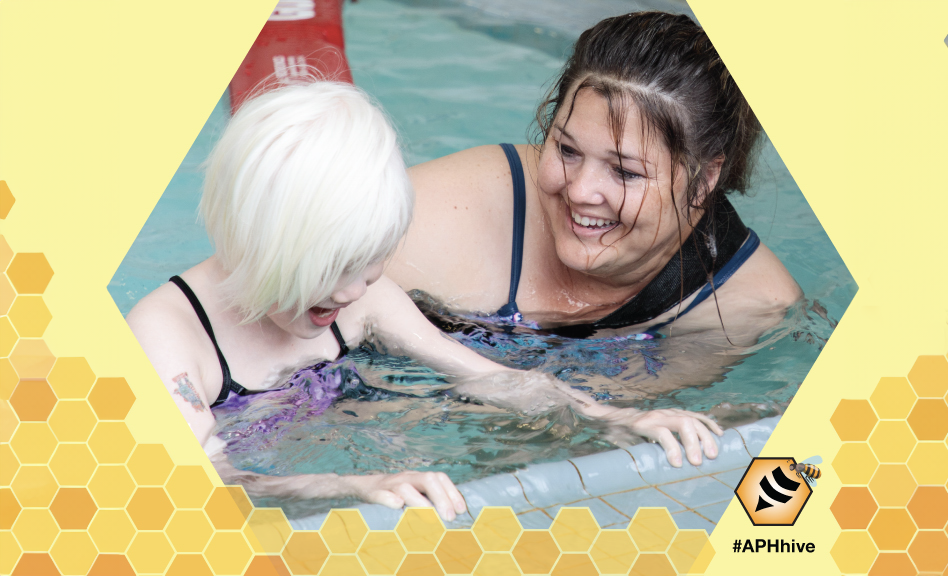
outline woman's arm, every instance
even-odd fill
[[[410,356],[447,375],[462,378],[454,392],[492,405],[529,414],[542,413],[568,406],[580,414],[635,433],[659,442],[665,450],[670,463],[676,467],[682,464],[681,450],[674,434],[680,437],[689,461],[697,466],[702,461],[702,451],[709,459],[718,456],[712,432],[719,435],[724,432],[707,416],[680,410],[641,411],[601,405],[589,396],[571,388],[553,377],[539,372],[514,370],[490,361],[443,334],[424,317],[407,296],[395,283],[383,276],[358,303],[365,322],[367,338],[381,345],[388,354]]]

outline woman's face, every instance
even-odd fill
[[[303,315],[296,318],[293,310],[280,312],[272,311],[266,315],[280,328],[298,338],[311,339],[323,334],[326,330],[336,319],[340,310],[363,296],[369,286],[375,282],[381,277],[383,269],[383,262],[378,262],[371,265],[359,273],[345,273],[339,280],[328,298],[317,303],[306,310]]]
[[[590,89],[583,89],[576,96],[572,115],[564,125],[569,106],[564,104],[551,129],[539,160],[538,183],[541,206],[551,226],[557,254],[561,262],[570,269],[602,277],[617,278],[662,267],[678,249],[681,238],[687,237],[691,230],[685,218],[685,188],[680,172],[673,187],[669,152],[657,136],[645,140],[641,118],[636,107],[629,104],[623,133],[619,135],[621,162],[610,122],[607,99]]]

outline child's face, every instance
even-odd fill
[[[366,293],[367,287],[375,282],[382,276],[383,264],[378,262],[357,273],[346,273],[340,278],[329,297],[306,310],[304,314],[295,319],[294,311],[274,312],[266,314],[278,327],[291,334],[300,338],[307,339],[315,338],[323,333],[336,319],[340,310],[359,299]]]

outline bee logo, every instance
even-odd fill
[[[811,487],[815,487],[817,484],[816,480],[821,477],[821,471],[815,464],[822,464],[822,458],[818,456],[814,456],[800,463],[789,465],[789,470],[796,473],[796,475],[806,481]]]
[[[819,478],[820,474],[815,465],[808,463],[798,464],[794,458],[758,457],[753,459],[735,490],[737,497],[752,523],[756,526],[788,526],[793,525],[812,493],[811,478],[807,473]]]

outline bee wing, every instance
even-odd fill
[[[823,461],[821,457],[817,455],[809,458],[803,461],[802,462],[802,463],[809,464],[815,464],[813,465],[821,464]]]
[[[817,485],[817,480],[813,478],[804,474],[803,477],[810,486],[815,488]]]

